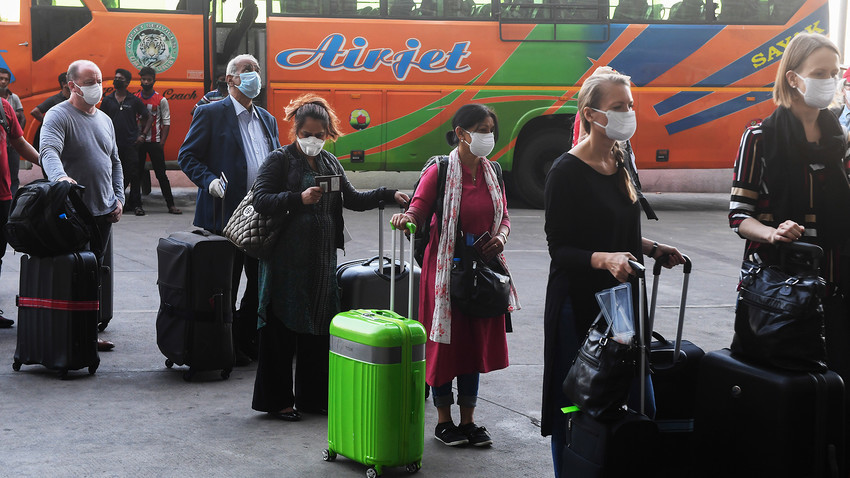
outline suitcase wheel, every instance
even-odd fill
[[[366,470],[366,477],[369,478],[376,478],[378,477],[380,473],[376,469],[375,467],[371,467]]]
[[[220,375],[223,380],[227,380],[230,376],[232,369],[223,369]]]
[[[173,367],[174,363],[171,359],[166,359],[165,362],[165,366],[170,369],[171,368]]]
[[[411,474],[418,472],[421,468],[421,464],[419,463],[411,463],[406,466],[406,471]]]
[[[100,322],[98,325],[98,331],[102,332],[103,331],[106,329],[109,324],[109,321],[104,321],[106,322]]]
[[[88,367],[88,373],[91,375],[95,374],[96,371],[98,367],[98,365],[92,365]]]
[[[15,360],[12,365],[13,370],[16,371],[20,371],[22,363],[19,361]]]
[[[330,462],[335,461],[337,457],[337,453],[328,449],[324,449],[322,453],[322,457],[324,461]]]

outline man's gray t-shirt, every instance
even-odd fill
[[[50,180],[56,180],[67,175],[87,188],[82,198],[94,215],[99,216],[112,212],[117,206],[117,200],[124,204],[123,173],[115,140],[115,135],[111,118],[96,108],[93,114],[86,114],[75,107],[69,100],[52,107],[45,115],[40,138],[40,162]]]

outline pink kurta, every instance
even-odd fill
[[[508,367],[508,356],[504,315],[488,318],[468,317],[453,308],[451,315],[451,344],[442,344],[426,340],[426,382],[432,386],[444,385],[458,375],[477,372],[483,373]],[[425,218],[431,219],[430,239],[425,251],[420,280],[420,296],[418,315],[429,334],[435,305],[434,292],[438,243],[436,219],[434,212],[438,167],[431,167],[423,175],[408,212],[418,224],[422,224]],[[478,166],[474,185],[469,170],[462,165],[462,192],[459,219],[464,232],[478,235],[490,230],[493,220],[494,208],[484,177],[483,168]],[[506,205],[502,224],[511,227]],[[503,191],[502,202],[507,205]],[[441,231],[443,234],[456,232]]]

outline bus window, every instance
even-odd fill
[[[771,15],[771,6],[772,0],[722,0],[718,2],[717,20],[719,23],[732,24],[765,24],[774,23],[775,19]]]
[[[123,9],[128,10],[144,10],[167,11],[172,12],[186,10],[187,1],[178,0],[103,0],[104,6],[111,10]]]
[[[485,0],[422,0],[416,13],[425,18],[470,19],[490,19],[492,10],[492,2]]]
[[[570,22],[604,21],[604,9],[600,8],[600,0],[506,0],[501,2],[502,18],[507,19],[519,19],[540,20],[543,24],[547,20],[564,20]]]
[[[414,0],[390,0],[389,7],[389,15],[395,17],[409,17],[418,12],[419,2],[415,2]]]
[[[773,7],[771,14],[774,23],[779,24],[783,24],[789,20],[804,4],[806,0],[772,0]]]
[[[31,11],[32,37],[32,55],[33,61],[37,61],[92,20],[91,12],[84,6],[80,0],[39,0],[37,4],[33,4]]]
[[[250,2],[246,0],[241,2],[231,1],[216,0],[216,23],[238,23],[243,14],[242,11],[248,9],[253,10],[252,3],[256,6],[257,12],[256,18],[252,23],[265,24],[267,16],[266,6],[266,0],[257,0]],[[272,1],[273,8],[280,8],[279,2]],[[313,2],[302,1],[298,2],[288,1],[293,4],[298,3],[308,4]],[[284,1],[285,6],[288,3]],[[275,13],[281,13],[273,11]]]
[[[20,22],[20,0],[0,0],[0,23],[16,23]]]

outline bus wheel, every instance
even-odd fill
[[[544,197],[543,193],[546,175],[555,160],[571,148],[571,137],[567,129],[551,128],[537,133],[524,142],[524,146],[515,160],[513,178],[521,197],[527,202],[529,207],[542,209],[544,205]]]

